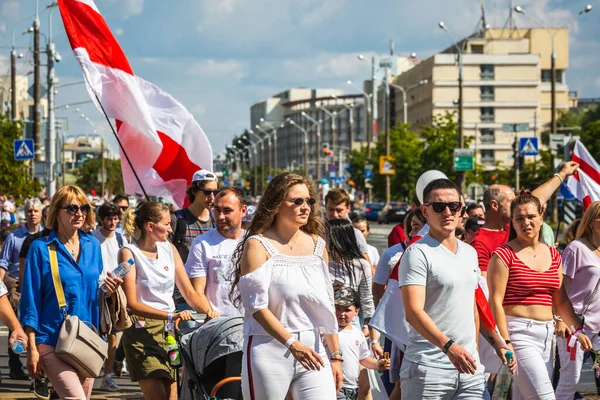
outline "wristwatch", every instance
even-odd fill
[[[444,346],[442,349],[443,353],[446,354],[451,346],[455,343],[451,338]]]

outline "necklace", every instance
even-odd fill
[[[68,240],[64,242],[64,244],[66,248],[74,259],[79,249],[79,241],[77,238],[77,241],[75,245],[73,246],[70,244]]]
[[[529,253],[533,255],[534,258],[536,258],[539,253],[541,248],[539,246],[537,252],[535,252],[528,247],[523,248],[529,252]]]
[[[291,240],[287,243],[284,243],[284,245],[288,247],[291,250],[289,251],[293,251],[293,249],[298,239],[298,233],[295,233],[294,235],[295,239],[293,244],[290,244]],[[278,235],[279,239],[283,242],[282,237]]]

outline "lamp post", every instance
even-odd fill
[[[457,147],[462,149],[464,147],[463,124],[463,105],[464,101],[463,96],[463,55],[462,51],[449,32],[444,22],[439,22],[438,26],[446,33],[454,46],[457,52],[459,70],[458,81],[459,96],[458,97],[458,116],[457,139]],[[457,183],[464,192],[465,190],[464,172],[457,172]]]
[[[363,94],[365,100],[367,113],[367,157],[370,161],[372,151],[371,150],[371,144],[373,137],[374,128],[376,121],[373,115],[371,106],[370,102],[370,98],[374,97],[372,94],[371,96],[362,90],[351,81],[348,79],[347,84],[352,86],[358,90]]]
[[[351,152],[352,148],[352,144],[354,139],[353,128],[354,123],[353,118],[353,104],[347,105],[346,103],[342,102],[340,105],[347,109],[349,114],[349,149]],[[337,104],[338,97],[336,95],[332,95],[331,97],[336,100],[336,106]]]
[[[262,138],[256,134],[253,130],[249,130],[248,132],[255,137],[256,137],[258,143],[260,143],[261,147],[261,180],[260,184],[261,190],[260,190],[262,193],[264,182],[264,160],[265,156],[264,141],[264,137]]]
[[[407,107],[408,109],[407,100],[407,95],[409,91],[417,87],[428,83],[428,79],[424,79],[415,84],[409,86],[405,89],[401,86],[390,82],[389,85],[390,86],[394,88],[399,90],[402,94],[403,98],[403,123],[406,124],[408,123],[407,118]]]
[[[16,73],[16,60],[19,58],[23,58],[23,53],[16,53],[15,38],[15,30],[18,25],[23,22],[36,15],[37,14],[32,14],[23,19],[19,21],[14,25],[12,29],[11,64],[11,120],[15,121],[17,117],[17,104]]]
[[[52,13],[58,3],[54,2],[45,7],[49,10],[49,33],[46,51],[47,57],[47,95],[48,109],[47,132],[47,162],[47,194],[48,198],[52,197],[56,191],[57,182],[55,170],[56,160],[56,145],[55,112],[54,108],[55,90],[55,73],[54,64],[55,60],[60,62],[61,58],[55,48],[53,41],[52,20]]]
[[[288,117],[288,122],[303,132],[304,136],[304,162],[305,176],[308,180],[309,179],[308,158],[308,131],[298,124],[293,120],[289,118]]]
[[[263,129],[257,124],[254,128],[263,133],[264,133],[264,137],[262,137],[267,139],[268,149],[267,155],[268,167],[267,175],[271,177],[272,171],[272,161],[273,147],[269,133]]]
[[[248,141],[248,142],[252,149],[253,153],[253,180],[254,196],[257,196],[258,192],[257,181],[257,155],[256,144],[257,142],[254,143],[251,141],[249,136],[242,136],[243,139]]]
[[[518,5],[514,7],[514,11],[524,16],[540,26],[547,30],[551,37],[551,134],[557,134],[556,92],[556,64],[555,41],[555,37],[558,30],[551,30],[541,19],[535,18],[526,13],[522,7]],[[575,19],[584,14],[589,13],[592,9],[592,5],[590,3],[580,11]]]
[[[334,149],[336,140],[336,122],[337,112],[335,111],[331,112],[321,105],[320,104],[317,108],[323,111],[324,112],[331,118],[332,122],[331,141],[330,148],[333,153]]]
[[[308,114],[302,110],[301,115],[313,123],[313,127],[315,126],[317,127],[316,134],[316,174],[316,180],[318,186],[321,180],[321,167],[320,160],[321,146],[320,142],[321,136],[321,126],[322,120],[317,120],[308,115]]]
[[[375,74],[376,66],[376,57],[372,55],[371,60],[371,73],[372,91],[372,95],[365,97],[365,101],[370,102],[370,107],[366,108],[371,116],[371,120],[368,128],[368,134],[367,132],[369,147],[369,159],[370,157],[370,144],[373,140],[374,136],[377,132],[376,131],[378,114],[377,95],[377,87]],[[362,61],[366,60],[365,55],[360,54],[356,57]]]
[[[263,118],[260,118],[260,122],[265,124],[272,130],[271,132],[273,135],[274,154],[273,155],[273,167],[276,172],[278,168],[278,154],[277,133],[277,127],[276,127],[271,123]],[[283,128],[285,124],[281,124],[279,128]]]

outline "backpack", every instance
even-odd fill
[[[115,232],[116,236],[116,237],[118,244],[119,249],[123,247],[124,243],[122,234]]]
[[[187,259],[189,254],[189,250],[185,244],[184,240],[187,229],[187,223],[184,216],[183,209],[181,209],[172,214],[172,218],[174,217],[176,222],[174,231],[172,237],[172,243],[178,251],[179,254],[183,262],[185,263]]]

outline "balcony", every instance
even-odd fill
[[[482,135],[480,140],[481,142],[481,144],[495,144],[495,138],[493,134],[491,135]]]
[[[494,122],[494,115],[492,114],[481,114],[480,119],[481,117],[481,122]]]

